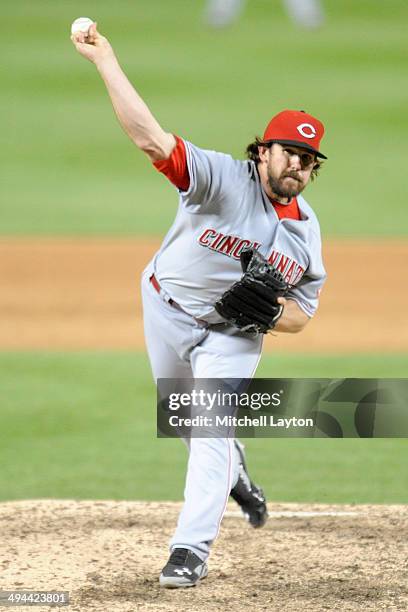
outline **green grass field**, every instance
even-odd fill
[[[111,39],[122,65],[164,127],[200,145],[241,156],[247,143],[262,131],[270,117],[283,108],[303,108],[320,117],[328,127],[323,149],[329,158],[319,178],[305,194],[319,215],[324,237],[407,237],[408,229],[405,188],[408,87],[406,76],[406,28],[408,12],[407,0],[324,0],[328,24],[318,32],[301,32],[290,23],[279,1],[250,0],[242,20],[226,31],[213,31],[203,26],[201,16],[204,3],[181,0],[132,1],[74,0],[68,2],[17,0],[2,7],[2,94],[0,106],[4,120],[2,128],[0,200],[0,236],[25,235],[162,235],[169,227],[177,206],[177,194],[122,134],[96,70],[76,54],[69,39],[70,22],[82,14],[98,20],[101,31]],[[155,429],[155,395],[146,356],[134,353],[0,353],[1,415],[0,442],[0,499],[55,497],[139,499],[182,499],[185,447],[178,440],[157,440]],[[271,500],[337,502],[407,502],[406,440],[262,440],[248,440],[252,470]],[[264,357],[258,376],[289,377],[406,377],[408,356],[354,355],[338,357],[301,355]]]
[[[0,466],[0,499],[18,499],[41,497],[140,499],[181,499],[187,450],[179,440],[156,439],[155,393],[146,357],[135,353],[11,354],[2,353],[0,357],[0,384],[2,391]],[[407,441],[402,439],[342,440],[315,439],[311,440],[258,439],[246,440],[253,475],[262,483],[270,499],[278,501],[408,503],[408,478],[406,466]],[[259,376],[287,377],[298,376],[342,377],[347,376],[404,376],[407,370],[408,358],[394,356],[384,364],[381,358],[367,355],[349,359],[302,356],[295,357],[264,357],[258,372]]]
[[[408,86],[406,75],[406,29],[408,6],[405,0],[341,0],[326,0],[327,24],[320,32],[302,32],[290,23],[279,2],[251,0],[241,21],[226,31],[212,31],[201,24],[203,2],[157,0],[153,3],[124,0],[115,6],[105,0],[63,2],[18,0],[3,7],[2,58],[7,70],[2,72],[2,111],[8,120],[2,131],[1,234],[104,234],[165,233],[173,217],[177,201],[176,193],[124,136],[118,127],[102,84],[94,68],[75,53],[68,36],[71,20],[85,13],[98,20],[102,31],[110,38],[129,77],[149,103],[163,126],[206,148],[216,148],[240,157],[247,143],[262,131],[271,116],[283,108],[303,108],[321,117],[328,127],[323,149],[330,157],[317,182],[308,191],[308,197],[320,216],[324,236],[406,236],[408,229],[404,180],[406,151]]]

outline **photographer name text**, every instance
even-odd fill
[[[228,416],[206,416],[200,415],[192,418],[180,417],[176,415],[169,416],[169,424],[173,427],[251,427],[274,427],[286,429],[300,427],[314,427],[314,420],[311,418],[300,418],[296,417],[284,418],[278,418],[273,415],[262,415],[255,417],[245,415],[241,417],[226,415]]]

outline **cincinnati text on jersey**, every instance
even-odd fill
[[[243,249],[249,247],[257,249],[261,246],[261,243],[242,238],[238,236],[224,234],[213,229],[207,228],[202,233],[197,240],[201,246],[238,260]],[[279,270],[289,284],[294,285],[299,282],[305,271],[305,270],[297,261],[281,252],[273,250],[268,258],[268,262],[274,267]]]

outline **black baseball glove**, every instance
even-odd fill
[[[290,287],[280,272],[273,268],[255,248],[243,249],[240,257],[242,269],[244,273],[240,280],[231,286],[214,305],[215,309],[227,322],[241,330],[255,334],[266,333],[274,328],[283,311],[283,306],[277,302],[277,298],[285,296]]]

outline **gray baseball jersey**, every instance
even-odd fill
[[[296,301],[300,308],[311,318],[317,309],[320,290],[326,278],[321,252],[321,241],[319,224],[314,212],[302,196],[297,197],[301,220],[286,218],[280,219],[262,187],[255,162],[234,160],[230,155],[201,149],[185,141],[190,182],[188,190],[180,193],[179,208],[174,222],[154,259],[154,268],[157,279],[165,291],[188,313],[197,318],[213,323],[222,322],[221,317],[212,306],[228,287],[242,276],[239,253],[247,246],[254,246],[283,274],[292,287],[287,297]]]
[[[245,246],[255,246],[294,285],[289,294],[310,317],[316,311],[319,290],[326,276],[322,263],[319,225],[313,212],[303,198],[298,198],[301,220],[281,219],[262,188],[255,163],[248,161],[238,161],[225,154],[202,150],[185,141],[190,184],[188,190],[181,193],[177,216],[160,249],[143,274],[142,286],[145,337],[154,378],[251,378],[254,374],[261,355],[263,335],[250,336],[230,326],[207,326],[202,320],[213,323],[222,321],[212,304],[241,276],[240,253]],[[189,442],[190,453],[186,481],[184,506],[169,547],[187,547],[203,560],[208,556],[211,544],[217,536],[231,489],[237,483],[240,457],[230,439],[214,438],[192,438]],[[162,289],[160,296],[149,280],[154,273]],[[181,310],[169,304],[163,291],[181,306]]]

